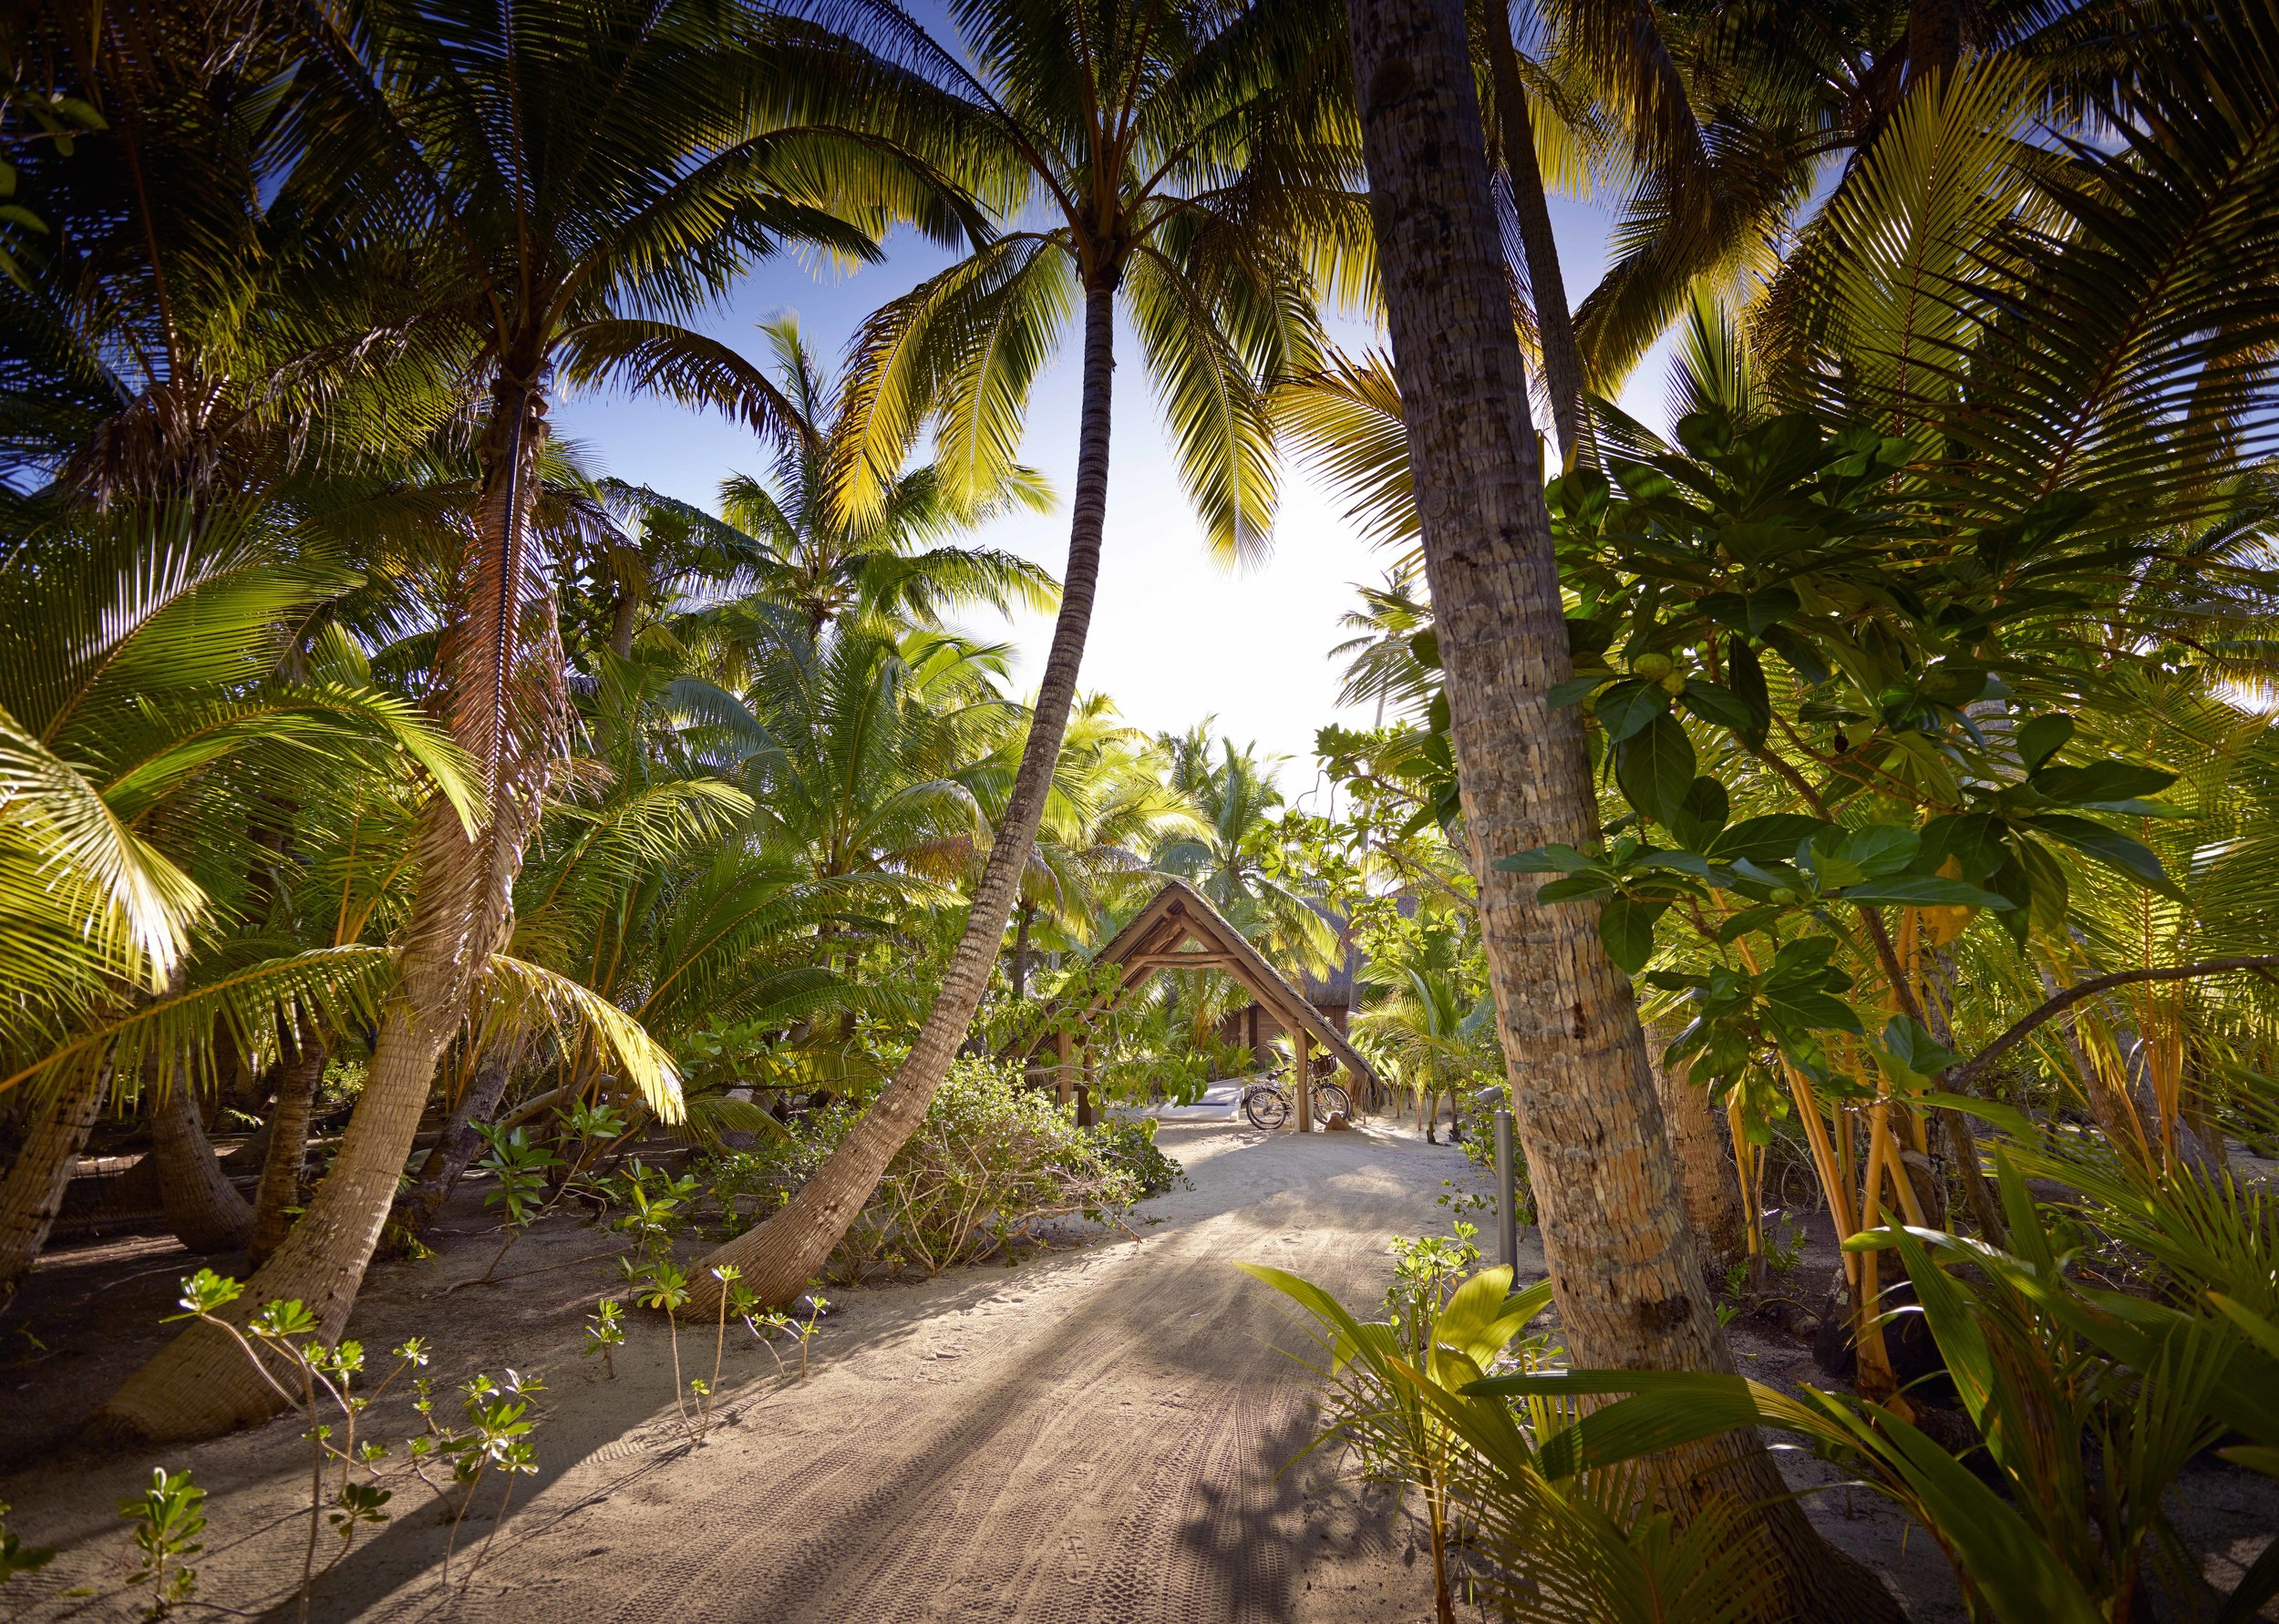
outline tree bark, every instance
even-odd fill
[[[1036,910],[1034,904],[1024,901],[1016,908],[1017,922],[1009,974],[1011,995],[1016,1001],[1025,997],[1029,967],[1031,930]]]
[[[552,597],[524,553],[544,405],[532,382],[540,363],[525,355],[494,385],[493,416],[484,447],[484,483],[460,587],[461,604],[438,653],[450,735],[484,774],[485,822],[470,836],[441,797],[430,797],[418,827],[419,883],[403,941],[398,982],[383,1006],[366,1083],[331,1168],[298,1223],[225,1313],[242,1321],[273,1300],[298,1299],[311,1310],[325,1344],[340,1338],[389,1212],[446,1043],[461,1022],[471,989],[511,925],[511,889],[542,795],[546,740],[559,725],[559,660],[553,634]],[[276,1413],[282,1403],[222,1330],[196,1323],[136,1372],[95,1416],[88,1430],[98,1443],[167,1442],[209,1436]]]
[[[1584,374],[1533,139],[1531,112],[1506,15],[1500,2],[1490,8],[1487,35],[1503,164],[1510,183],[1523,252],[1556,436],[1565,466],[1574,467],[1582,446]]]
[[[1449,701],[1464,817],[1480,855],[1480,910],[1507,1067],[1565,1341],[1577,1366],[1733,1372],[1732,1359],[1710,1308],[1629,985],[1603,951],[1590,906],[1537,904],[1535,878],[1496,869],[1495,858],[1556,841],[1588,846],[1598,838],[1595,803],[1577,713],[1548,705],[1548,692],[1572,672],[1522,363],[1509,311],[1461,0],[1347,0],[1372,209]],[[1895,1621],[1903,1614],[1870,1572],[1825,1544],[1791,1500],[1757,1434],[1742,1432],[1673,1453],[1659,1463],[1665,1487],[1682,1506],[1720,1494],[1754,1507],[1789,1614]]]
[[[0,1308],[6,1304],[40,1254],[57,1219],[73,1168],[100,1111],[111,1074],[108,1060],[68,1079],[35,1115],[26,1139],[0,1187]]]
[[[154,1105],[151,1118],[153,1143],[151,1156],[158,1173],[161,1202],[167,1223],[188,1250],[206,1254],[232,1251],[244,1244],[253,1225],[253,1209],[222,1174],[203,1122],[201,1110],[188,1075],[177,1076]]]
[[[267,1126],[269,1140],[254,1199],[253,1228],[246,1243],[249,1260],[258,1269],[283,1243],[294,1219],[292,1210],[302,1204],[306,1153],[315,1095],[328,1058],[328,1047],[313,1022],[304,1020],[298,1027],[293,1050],[278,1065],[275,1100]]]
[[[872,1194],[887,1165],[920,1125],[983,996],[1031,855],[1072,706],[1096,590],[1108,487],[1111,408],[1115,282],[1097,275],[1086,293],[1079,450],[1068,557],[1057,622],[1021,762],[962,934],[928,1019],[901,1068],[847,1139],[778,1214],[716,1249],[694,1270],[690,1313],[714,1312],[721,1288],[710,1269],[727,1262],[740,1268],[745,1286],[768,1304],[788,1303],[817,1275]]]
[[[422,1163],[415,1187],[397,1202],[393,1221],[410,1236],[418,1237],[435,1218],[483,1146],[481,1126],[492,1118],[510,1080],[521,1047],[510,1043],[486,1054],[440,1137]]]
[[[1691,1082],[1690,1069],[1664,1065],[1659,1054],[1674,1034],[1649,1033],[1655,1077],[1687,1218],[1693,1228],[1707,1279],[1714,1281],[1747,1252],[1747,1218],[1735,1165],[1727,1154],[1728,1128],[1722,1113],[1711,1107],[1707,1091]]]

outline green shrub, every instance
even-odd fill
[[[1053,1220],[1071,1217],[1113,1222],[1154,1187],[1167,1187],[1180,1169],[1153,1147],[1151,1125],[1119,1125],[1113,1130],[1081,1129],[1047,1092],[1020,1087],[1015,1070],[968,1058],[955,1063],[918,1131],[891,1162],[869,1207],[831,1259],[831,1279],[850,1281],[874,1271],[916,1269],[930,1275],[1015,1245]],[[804,1115],[781,1142],[717,1158],[706,1174],[730,1228],[739,1228],[782,1202],[818,1168],[860,1120],[861,1105],[845,1101]]]
[[[1185,1181],[1184,1168],[1154,1143],[1158,1123],[1154,1117],[1124,1118],[1110,1117],[1090,1131],[1105,1162],[1133,1176],[1144,1197],[1160,1194]]]

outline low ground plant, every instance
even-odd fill
[[[1557,1355],[1549,1336],[1529,1329],[1552,1300],[1548,1281],[1514,1295],[1509,1269],[1478,1269],[1469,1226],[1458,1225],[1455,1238],[1396,1242],[1396,1277],[1380,1320],[1365,1322],[1314,1283],[1265,1265],[1238,1265],[1297,1302],[1311,1316],[1322,1360],[1307,1364],[1322,1393],[1325,1427],[1315,1443],[1347,1446],[1363,1478],[1416,1496],[1433,1566],[1437,1619],[1453,1624],[1459,1596],[1507,1619],[1596,1624],[1612,1619],[1653,1619],[1666,1624],[1729,1624],[1755,1617],[1769,1574],[1739,1506],[1713,1500],[1681,1521],[1657,1501],[1652,1479],[1630,1459],[1579,1448],[1574,1404],[1538,1400],[1515,1405],[1469,1391],[1490,1372],[1542,1371]]]
[[[395,1364],[367,1393],[356,1387],[366,1368],[364,1349],[353,1339],[326,1347],[314,1314],[299,1300],[270,1301],[241,1327],[220,1311],[243,1295],[236,1280],[203,1269],[182,1280],[178,1320],[196,1319],[231,1337],[263,1381],[302,1419],[310,1453],[309,1495],[301,1576],[294,1595],[299,1619],[307,1620],[315,1582],[347,1557],[358,1530],[387,1522],[395,1493],[388,1475],[407,1472],[428,1489],[450,1518],[440,1583],[447,1602],[452,1594],[450,1564],[459,1528],[485,1478],[496,1472],[505,1482],[485,1556],[510,1504],[513,1476],[535,1473],[531,1397],[543,1389],[537,1378],[508,1369],[498,1379],[480,1372],[460,1386],[462,1418],[456,1425],[438,1421],[431,1381],[416,1375],[414,1406],[423,1432],[407,1441],[400,1472],[387,1445],[357,1435],[368,1406],[405,1372],[427,1366],[431,1356],[423,1339],[411,1337],[394,1350]],[[203,1496],[187,1474],[159,1469],[145,1496],[122,1503],[120,1515],[136,1519],[137,1584],[151,1586],[153,1617],[191,1598],[198,1581],[186,1558],[198,1552]],[[338,1543],[320,1565],[318,1556],[327,1526]]]
[[[918,1130],[890,1164],[871,1203],[833,1258],[830,1278],[849,1282],[872,1274],[913,1271],[928,1274],[1015,1249],[1057,1219],[1119,1222],[1143,1196],[1180,1177],[1177,1166],[1153,1145],[1152,1124],[1083,1129],[1048,1093],[1021,1086],[1014,1070],[969,1058],[957,1063]],[[704,1174],[731,1228],[741,1228],[781,1202],[831,1154],[861,1117],[860,1106],[845,1102],[807,1114],[783,1139],[708,1163]]]

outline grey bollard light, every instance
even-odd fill
[[[1499,1193],[1500,1248],[1501,1264],[1512,1270],[1515,1283],[1518,1258],[1518,1225],[1514,1151],[1514,1119],[1509,1108],[1498,1108],[1494,1118],[1494,1145]]]

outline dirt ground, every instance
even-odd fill
[[[635,1316],[614,1378],[581,1354],[583,1318],[615,1278],[607,1234],[562,1219],[521,1241],[498,1270],[506,1285],[450,1289],[482,1273],[496,1248],[471,1200],[450,1210],[437,1259],[376,1268],[352,1328],[374,1354],[415,1332],[432,1342],[439,1391],[480,1370],[541,1372],[537,1475],[521,1480],[502,1521],[489,1488],[459,1530],[445,1591],[446,1519],[414,1482],[319,1586],[312,1616],[321,1619],[830,1620],[1303,1620],[1401,1624],[1430,1617],[1428,1569],[1408,1518],[1346,1481],[1328,1454],[1298,1459],[1314,1433],[1306,1384],[1284,1353],[1307,1349],[1304,1331],[1278,1297],[1231,1267],[1235,1259],[1277,1263],[1366,1305],[1389,1280],[1388,1239],[1445,1229],[1444,1180],[1471,1181],[1461,1154],[1391,1128],[1271,1139],[1222,1121],[1167,1122],[1160,1137],[1193,1182],[1143,1207],[1134,1239],[1113,1230],[1018,1263],[957,1270],[923,1284],[842,1292],[814,1341],[809,1376],[779,1376],[773,1356],[741,1332],[727,1344],[719,1424],[693,1444],[675,1414],[671,1346],[661,1322]],[[139,1616],[117,1505],[161,1465],[191,1467],[209,1491],[200,1597],[248,1617],[289,1618],[305,1537],[306,1454],[287,1421],[201,1445],[128,1457],[83,1455],[69,1442],[85,1413],[151,1347],[186,1257],[171,1241],[129,1240],[61,1253],[41,1266],[0,1331],[0,1491],[25,1543],[61,1547],[49,1567],[0,1588],[0,1617],[110,1620]],[[1871,1495],[1839,1488],[1806,1502],[1833,1539],[1887,1575],[1924,1624],[1961,1617],[1944,1559]],[[2220,1467],[2192,1485],[2214,1575],[2253,1552],[2271,1524],[2270,1498]],[[1810,1375],[1804,1350],[1735,1330],[1750,1372],[1784,1382]],[[397,1442],[415,1428],[400,1383],[374,1404],[363,1434]],[[710,1337],[682,1331],[683,1376],[709,1372]],[[1797,1487],[1827,1480],[1814,1462],[1783,1460]]]

